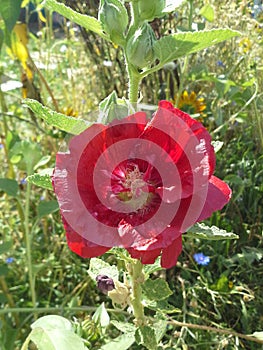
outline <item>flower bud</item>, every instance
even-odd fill
[[[128,15],[125,7],[120,0],[101,0],[98,16],[99,20],[101,23],[104,31],[109,35],[111,40],[116,44],[122,45],[124,41],[124,36],[128,23]]]
[[[148,23],[144,23],[143,26],[138,29],[131,37],[127,42],[126,51],[127,58],[130,63],[139,68],[143,68],[149,66],[154,60],[154,51],[153,47],[156,40],[154,33],[151,27]]]
[[[97,285],[98,289],[103,293],[106,294],[110,291],[112,291],[115,287],[115,285],[113,279],[105,275],[99,275],[96,277]]]
[[[163,14],[162,12],[165,7],[165,0],[153,0],[149,1],[145,0],[140,0],[138,4],[139,11],[139,15],[141,20],[153,21],[156,17],[157,18],[164,16],[164,12]]]

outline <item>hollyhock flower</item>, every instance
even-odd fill
[[[71,250],[83,257],[89,258],[99,256],[115,246],[126,248],[133,258],[140,259],[143,264],[151,264],[161,254],[161,264],[165,269],[175,265],[182,249],[182,234],[194,224],[210,216],[213,212],[222,208],[230,199],[231,191],[225,183],[213,175],[215,166],[215,157],[210,135],[200,122],[193,119],[187,114],[177,109],[169,101],[160,101],[158,109],[149,121],[145,112],[138,112],[121,120],[116,120],[108,125],[94,124],[83,132],[70,140],[68,151],[57,153],[56,165],[53,175],[53,185],[59,204],[69,246]]]

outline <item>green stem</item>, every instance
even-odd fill
[[[139,92],[139,87],[141,80],[141,79],[137,72],[136,71],[135,73],[133,68],[129,67],[129,63],[127,63],[128,68],[129,84],[129,91],[128,95],[129,101],[135,107],[135,111],[137,109],[137,105]]]
[[[79,307],[44,307],[36,308],[38,307],[32,308],[33,307],[10,308],[0,309],[0,315],[12,313],[46,313],[48,314],[52,312],[62,313],[67,312],[85,312],[90,311],[88,312],[93,312],[97,310],[97,307],[82,306]],[[129,315],[129,313],[120,309],[107,309],[108,312],[115,313],[121,313],[127,315]]]
[[[182,72],[180,76],[180,83],[175,104],[177,108],[182,93],[184,88],[184,85],[188,69],[189,61],[189,56],[186,56],[184,60],[184,62]],[[190,31],[192,30],[193,12],[193,0],[189,0],[189,12],[188,27]]]
[[[145,324],[144,308],[142,304],[142,292],[141,283],[143,283],[144,279],[143,269],[143,265],[140,260],[134,260],[136,261],[132,264],[130,269],[129,269],[131,277],[131,281],[132,293],[131,302],[135,319],[135,323],[139,326]]]
[[[31,242],[31,233],[29,227],[29,220],[30,204],[30,200],[31,184],[27,183],[26,195],[25,212],[25,222],[24,220],[25,226],[25,239],[26,249],[27,265],[28,269],[29,283],[31,295],[32,305],[34,309],[36,306],[36,300],[35,283],[35,279],[33,271],[31,249],[32,251]]]

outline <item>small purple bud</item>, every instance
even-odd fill
[[[97,285],[98,289],[103,293],[106,294],[110,291],[114,289],[115,289],[115,285],[113,279],[105,275],[99,275],[96,277]]]

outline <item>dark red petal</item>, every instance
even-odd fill
[[[176,265],[177,261],[178,258],[182,251],[182,236],[179,236],[178,238],[173,241],[171,245],[170,245],[166,248],[162,250],[161,265],[164,268],[170,268]]]
[[[201,221],[211,216],[214,211],[221,210],[229,201],[231,197],[232,192],[228,185],[225,182],[214,176],[212,176],[209,181],[208,191],[206,200],[202,211],[197,221]]]
[[[136,259],[140,259],[143,264],[153,264],[158,256],[160,255],[161,249],[157,249],[146,251],[139,251],[135,249],[131,248],[130,248],[126,250],[128,250],[132,258]]]
[[[69,226],[65,220],[63,220],[65,231],[66,229],[66,236],[68,245],[71,250],[80,256],[84,258],[90,258],[99,256],[103,254],[109,250],[111,248],[107,247],[100,246],[85,239],[77,233],[73,231],[71,227]]]
[[[213,173],[215,168],[215,155],[213,146],[211,144],[211,136],[202,124],[196,120],[192,118],[186,113],[174,107],[173,106],[171,102],[163,100],[164,101],[160,101],[158,105],[161,110],[165,109],[169,111],[178,117],[185,122],[192,131],[199,141],[201,142],[205,141],[206,149],[207,153],[209,157],[210,173],[209,171],[210,177]],[[158,110],[157,113],[158,115]]]

